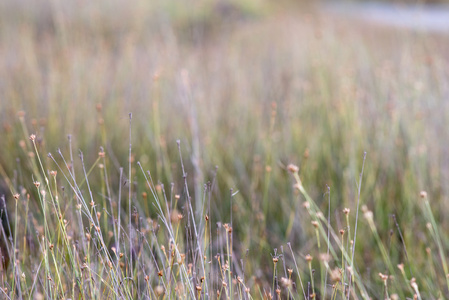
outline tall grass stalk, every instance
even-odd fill
[[[424,201],[424,208],[423,208],[425,216],[429,222],[430,222],[431,226],[429,230],[438,248],[439,253],[444,273],[443,275],[446,279],[447,288],[449,289],[449,272],[445,252],[443,246],[442,240],[439,232],[438,227],[430,206],[427,195],[427,192],[423,191],[419,194]]]

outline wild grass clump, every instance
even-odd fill
[[[66,298],[195,297],[236,297],[311,298],[367,298],[448,298],[447,273],[448,188],[447,119],[448,44],[445,37],[376,28],[361,23],[355,26],[315,10],[286,3],[267,5],[266,1],[195,1],[181,14],[173,1],[160,2],[136,1],[134,7],[122,0],[90,2],[78,7],[69,1],[4,1],[0,2],[0,195],[4,195],[1,233],[3,263],[0,284],[7,297]],[[128,113],[133,112],[131,133]]]
[[[22,175],[20,183],[13,178],[6,177],[11,193],[2,197],[2,215],[5,219],[2,228],[2,268],[0,273],[3,297],[11,299],[38,298],[106,298],[167,299],[182,298],[253,299],[257,298],[294,299],[368,299],[373,296],[395,299],[412,298],[423,299],[431,295],[444,298],[449,286],[444,242],[429,203],[426,192],[420,193],[421,205],[432,242],[425,250],[431,263],[415,275],[411,271],[420,267],[420,262],[409,258],[400,225],[390,232],[390,237],[398,235],[401,240],[384,242],[377,228],[373,213],[363,202],[361,196],[364,162],[357,185],[357,200],[353,208],[338,209],[337,218],[343,217],[347,221],[338,227],[333,225],[331,188],[327,190],[328,212],[323,212],[304,187],[298,166],[290,164],[283,169],[293,177],[292,195],[310,224],[306,229],[310,234],[307,246],[294,248],[288,240],[276,245],[268,236],[257,239],[271,247],[271,260],[260,260],[264,248],[251,248],[241,251],[243,242],[234,231],[242,221],[237,214],[230,213],[230,219],[224,220],[219,210],[222,205],[216,196],[218,172],[203,185],[199,205],[193,201],[188,173],[183,161],[181,141],[177,142],[180,174],[179,181],[168,183],[154,180],[151,172],[139,161],[134,159],[130,113],[129,132],[130,136],[127,168],[111,171],[112,162],[105,150],[100,148],[95,161],[87,168],[84,155],[81,151],[76,159],[69,139],[67,153],[60,150],[43,156],[37,144],[38,136],[31,134],[25,147],[31,149],[28,162],[32,173]],[[374,282],[368,281],[363,252],[356,251],[358,240],[372,240],[376,250],[370,249],[369,254],[378,253],[379,261],[374,263],[379,278]],[[401,248],[400,259],[393,255],[394,247]],[[231,190],[227,201],[233,202],[236,193]],[[434,260],[441,261],[442,270],[438,268]],[[432,277],[432,291],[427,285]],[[359,209],[364,218],[358,219]],[[438,254],[432,255],[432,246]],[[266,274],[256,274],[265,269]]]

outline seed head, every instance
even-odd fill
[[[156,71],[153,75],[153,81],[157,81],[160,79],[160,75],[161,76],[159,71]]]
[[[328,262],[331,260],[331,256],[326,253],[322,253],[319,255],[319,259],[322,261],[327,263]]]
[[[287,169],[290,173],[294,174],[292,173],[297,173],[299,171],[299,167],[293,164],[289,164],[287,167]]]
[[[185,259],[185,254],[180,254],[180,258],[178,260],[178,264],[183,264]]]
[[[154,288],[154,293],[155,291],[156,296],[160,297],[163,293],[164,295],[164,290],[163,286],[159,285]]]
[[[341,281],[341,273],[340,269],[336,268],[334,269],[332,269],[329,274],[332,282],[336,283],[337,282]]]
[[[313,258],[310,254],[307,254],[305,257],[306,261],[311,262]]]
[[[361,208],[365,218],[368,220],[372,220],[373,218],[373,212],[369,210],[367,206],[365,205],[363,206],[361,207],[363,208]]]
[[[416,282],[416,279],[413,277],[410,281],[411,287],[416,291],[414,292],[418,291],[418,286]]]
[[[306,148],[303,154],[303,156],[306,160],[308,158],[310,154],[310,150],[307,148]]]
[[[282,276],[281,281],[282,286],[286,287],[290,287],[292,284],[292,280],[284,277],[283,278]]]
[[[388,279],[388,275],[387,275],[380,273],[378,274],[382,281],[383,280],[385,283]]]
[[[36,138],[36,135],[35,134],[31,134],[29,138],[32,142],[34,142]]]

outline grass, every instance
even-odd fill
[[[135,298],[301,299],[305,298],[334,299],[402,298],[441,299],[449,297],[447,256],[448,250],[447,164],[446,145],[448,60],[445,55],[448,44],[446,37],[374,28],[362,23],[357,26],[286,2],[276,5],[261,1],[229,2],[225,8],[211,1],[198,1],[182,11],[176,1],[152,4],[139,0],[131,7],[120,0],[86,3],[76,8],[72,2],[3,1],[0,6],[0,114],[2,122],[0,165],[2,204],[1,252],[5,258],[0,273],[0,292],[4,298],[46,299]]]

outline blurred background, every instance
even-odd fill
[[[38,148],[44,157],[60,148],[64,155],[69,156],[69,134],[76,157],[79,149],[83,151],[87,165],[94,163],[102,146],[107,154],[112,192],[116,194],[119,186],[119,168],[127,165],[129,111],[133,113],[132,126],[133,162],[139,161],[152,172],[153,179],[181,191],[183,184],[177,145],[179,138],[192,195],[196,204],[201,203],[204,183],[215,180],[211,211],[213,222],[229,222],[232,212],[236,253],[243,255],[249,248],[254,263],[248,265],[249,272],[261,280],[270,280],[271,265],[260,263],[269,259],[273,249],[290,241],[296,252],[306,255],[316,247],[313,227],[285,167],[290,163],[298,164],[303,184],[324,212],[332,211],[331,223],[336,229],[344,227],[343,207],[356,209],[357,183],[363,160],[363,152],[367,152],[362,188],[361,202],[371,210],[381,239],[387,244],[394,266],[404,260],[403,246],[398,237],[389,233],[398,227],[392,220],[395,215],[409,249],[409,256],[415,259],[411,271],[430,269],[426,252],[429,238],[418,202],[420,190],[427,190],[437,220],[444,230],[449,230],[449,101],[449,8],[446,1],[277,1],[253,0],[127,1],[123,0],[75,1],[45,0],[2,0],[0,4],[0,174],[3,192],[11,199],[11,191],[32,190],[32,149],[27,135],[37,134]],[[373,238],[357,240],[356,258],[368,286],[378,284],[377,272],[382,268]],[[135,205],[147,216],[155,216],[141,195],[145,188],[142,176],[136,172]],[[362,220],[358,228],[360,236],[372,236],[367,223]],[[430,292],[441,283],[425,278],[423,288]],[[52,161],[44,159],[45,169],[55,168]],[[327,201],[327,185],[331,191],[331,208]],[[79,160],[75,159],[74,168],[80,170]],[[93,185],[101,180],[98,176],[91,179]]]

